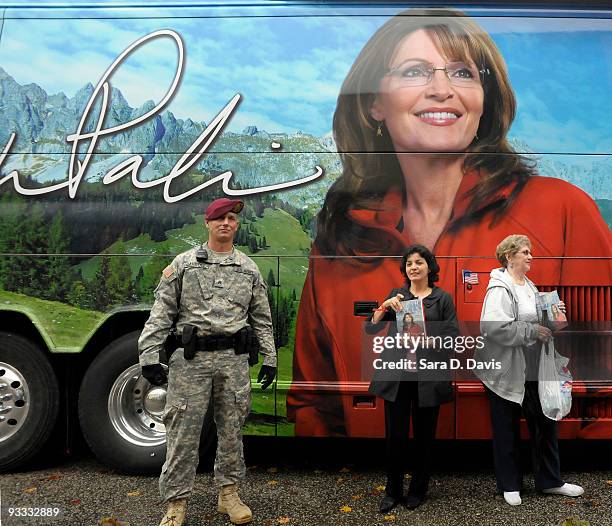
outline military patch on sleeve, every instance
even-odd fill
[[[172,265],[168,265],[162,272],[163,276],[167,279],[171,279],[174,276],[175,272],[174,267],[173,269]]]

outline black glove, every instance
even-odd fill
[[[257,378],[257,382],[261,383],[261,389],[264,390],[269,386],[270,386],[276,376],[277,368],[272,366],[262,365]]]
[[[142,366],[141,371],[142,376],[149,381],[152,385],[156,386],[160,386],[167,383],[167,374],[165,370],[162,365],[158,363],[159,364],[148,365]]]

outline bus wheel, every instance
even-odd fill
[[[141,331],[134,331],[112,342],[99,354],[89,367],[82,381],[79,397],[79,417],[83,434],[92,451],[101,462],[125,472],[136,473],[159,473],[164,462],[166,450],[165,429],[162,418],[166,397],[166,386],[153,386],[141,375],[138,361],[137,342]],[[201,453],[208,453],[217,437],[211,410],[206,416],[202,432]]]
[[[4,471],[12,469],[24,463],[40,450],[53,430],[59,410],[59,391],[56,376],[44,352],[30,341],[20,336],[5,332],[0,332],[0,470]]]

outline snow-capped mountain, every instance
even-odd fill
[[[226,170],[234,172],[233,183],[251,188],[299,179],[313,174],[316,165],[323,166],[326,176],[308,185],[283,192],[283,198],[299,207],[322,203],[325,193],[333,181],[343,170],[331,132],[320,138],[300,132],[291,134],[266,132],[251,124],[240,133],[226,132],[219,136],[215,144],[192,171],[204,180]],[[48,95],[44,89],[35,84],[20,85],[0,67],[0,149],[7,143],[11,133],[16,132],[16,140],[3,166],[3,173],[13,169],[40,182],[66,180],[71,146],[65,137],[75,131],[95,88],[89,82],[71,98],[63,93]],[[182,155],[205,129],[207,123],[176,118],[171,111],[166,110],[141,124],[111,136],[101,137],[87,173],[87,180],[99,180],[117,164],[135,154],[143,156],[144,166],[139,174],[140,180],[153,180],[167,175]],[[612,199],[612,187],[607,176],[612,172],[612,156],[595,158],[592,162],[561,155],[534,154],[527,144],[519,140],[511,140],[516,151],[535,159],[540,174],[566,180],[582,188],[596,199]],[[106,128],[127,122],[152,109],[155,102],[148,101],[138,108],[132,108],[119,89],[113,88],[104,124]],[[88,132],[95,125],[101,102],[98,96],[85,127]],[[280,143],[282,148],[272,148],[272,142]],[[79,151],[84,151],[88,145],[83,141]]]

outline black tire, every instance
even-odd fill
[[[28,461],[42,448],[54,428],[57,418],[60,401],[57,379],[49,361],[41,349],[24,337],[6,332],[0,332],[0,397],[8,397],[0,400],[0,472],[14,469]]]
[[[137,343],[140,330],[125,335],[106,346],[90,365],[82,381],[79,396],[79,419],[84,438],[100,462],[124,472],[133,473],[159,473],[166,454],[165,433],[159,411],[165,400],[165,389],[153,387],[141,376],[138,361]],[[211,406],[206,416],[202,432],[200,452],[203,457],[208,456],[216,443],[216,432]],[[155,400],[154,410],[146,404],[146,400]]]

